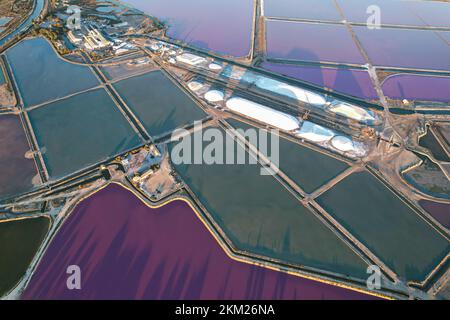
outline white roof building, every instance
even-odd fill
[[[103,35],[96,29],[92,28],[84,38],[84,44],[86,48],[86,49],[91,50],[101,49],[107,47],[111,45],[111,42],[105,39]]]
[[[295,130],[299,128],[299,123],[298,119],[290,115],[270,108],[246,99],[238,97],[233,97],[226,102],[226,106],[231,110],[238,113],[242,114],[248,117],[268,124],[271,126],[284,130],[288,131]]]
[[[208,67],[209,67],[210,70],[217,71],[222,69],[222,66],[218,64],[214,63],[210,63]]]
[[[177,61],[191,65],[197,65],[203,63],[207,61],[205,58],[195,55],[188,53],[184,53],[176,57]]]
[[[82,33],[81,35],[78,31],[76,35],[72,30],[70,30],[67,35],[69,40],[72,44],[78,45],[82,40]]]

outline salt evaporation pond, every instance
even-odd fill
[[[450,229],[450,204],[446,203],[442,203],[433,201],[425,200],[420,200],[419,203],[421,207],[425,210],[434,218],[440,223],[447,228]]]
[[[4,221],[0,221],[0,297],[5,294],[15,286],[24,275],[50,227],[50,220],[46,217],[39,217],[37,218],[32,218]]]
[[[382,85],[382,90],[386,96],[392,99],[402,99],[426,101],[431,101],[450,102],[450,77],[429,76],[404,74],[398,74],[386,78]]]
[[[298,265],[316,268],[362,279],[366,278],[366,262],[359,257],[353,250],[326,226],[306,207],[272,176],[261,174],[261,166],[257,164],[237,164],[236,158],[232,164],[192,164],[192,161],[185,161],[175,165],[175,169],[208,211],[215,221],[237,249],[280,261]],[[233,154],[248,155],[240,145],[236,145]],[[171,154],[178,155],[174,149],[177,144],[173,143],[170,147]],[[231,152],[228,145],[222,153]],[[219,133],[223,136],[225,132],[221,129]],[[209,130],[219,130],[215,128]]]
[[[307,66],[299,66],[295,65],[271,63],[265,62],[260,66],[264,69],[293,78],[313,83],[319,86],[331,89],[335,91],[367,100],[372,100],[379,99],[373,87],[369,76],[367,72],[363,70],[355,70],[317,67]]]
[[[2,115],[0,118],[0,198],[17,195],[33,189],[33,185],[32,181],[33,177],[37,175],[37,171],[33,159],[28,159],[24,156],[30,149],[23,127],[18,116],[14,115]]]
[[[450,249],[450,243],[432,227],[425,222],[412,208],[399,197],[383,185],[378,179],[368,172],[360,172],[351,175],[320,196],[316,201],[340,222],[343,226],[403,279],[410,280],[423,281],[433,269],[448,253]]]
[[[398,67],[422,69],[450,70],[450,46],[446,43],[432,30],[413,30],[393,28],[370,29],[364,26],[353,26],[354,31],[368,55],[372,63],[377,66],[390,67]]]
[[[342,18],[337,10],[337,8],[332,0],[324,0],[320,1],[314,0],[264,0],[264,12],[266,17],[289,18],[316,20],[340,21]]]
[[[142,75],[120,81],[114,84],[114,87],[140,121],[149,133],[154,137],[170,132],[175,129],[192,123],[196,120],[201,120],[207,116],[205,112],[182,90],[179,87],[160,71],[154,71]]]
[[[22,297],[26,299],[368,299],[373,297],[352,291],[324,284],[230,259],[188,205],[182,201],[175,201],[156,209],[150,209],[127,190],[117,185],[110,185],[79,204],[52,241]],[[79,265],[82,272],[82,290],[68,290],[66,284],[68,265]]]
[[[70,174],[101,161],[108,159],[135,147],[142,143],[138,136],[121,112],[104,89],[96,89],[39,107],[28,112],[33,129],[51,179],[57,179]]]
[[[423,26],[446,27],[450,27],[450,4],[437,1],[409,1],[387,0],[338,0],[338,3],[342,10],[347,20],[351,22],[366,23],[369,16],[367,10],[370,6],[374,5],[380,8],[381,16],[381,23],[384,24],[412,26]]]
[[[414,11],[426,24],[430,26],[441,27],[450,27],[450,3],[438,1],[411,1],[410,4]]]
[[[450,45],[450,31],[445,31],[447,32],[438,32],[439,36],[446,42]]]
[[[35,19],[40,15],[44,8],[45,2],[45,0],[37,0],[35,3],[33,10],[26,20],[25,20],[16,28],[11,32],[0,39],[0,46],[2,46],[13,39],[28,28],[30,27],[34,19]]]
[[[216,51],[221,53],[239,57],[249,55],[251,41],[253,22],[253,0],[230,0],[226,1],[212,0],[192,0],[188,1],[182,0],[125,0],[124,2],[142,11],[151,16],[155,16],[163,22],[167,23],[169,27],[168,36],[188,43],[199,48]]]
[[[366,64],[346,27],[342,25],[316,24],[280,21],[267,21],[266,26],[267,54],[269,58],[310,61],[313,62],[329,62],[359,64]]]
[[[279,137],[279,168],[292,179],[302,187],[306,192],[310,193],[341,173],[348,168],[348,165],[328,155],[290,141],[286,139]],[[256,130],[257,128],[237,120],[230,119],[226,121],[234,127],[245,130],[251,129]],[[260,150],[266,155],[271,155],[271,149],[269,144],[266,152]],[[260,129],[265,132],[267,131]]]
[[[385,25],[397,25],[418,26],[422,26],[426,25],[422,19],[413,11],[409,1],[385,0],[337,0],[338,3],[341,8],[346,19],[350,22],[362,23],[366,24],[371,13],[367,13],[368,8],[371,6],[376,6],[380,9],[381,15],[381,23]]]
[[[56,53],[49,43],[41,37],[24,40],[17,44],[6,52],[6,55],[11,67],[25,106],[30,106],[38,104],[97,86],[99,82],[89,67],[73,64],[61,59]]]

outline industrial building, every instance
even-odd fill
[[[107,40],[98,29],[89,25],[84,25],[86,26],[82,26],[81,30],[70,30],[67,34],[68,39],[73,45],[78,46],[82,45],[88,50],[94,50],[103,49],[111,46],[112,42]]]
[[[92,27],[88,27],[89,31],[88,31],[87,35],[84,36],[84,45],[87,50],[96,50],[105,48],[110,46],[112,43],[106,39],[105,38],[98,29]]]
[[[176,59],[179,62],[194,66],[204,63],[207,61],[205,58],[192,54],[188,53],[184,53],[182,54],[177,56]]]
[[[82,42],[84,35],[79,31],[74,31],[70,30],[67,35],[70,42],[75,45],[77,46]]]

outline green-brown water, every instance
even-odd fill
[[[279,168],[303,188],[306,192],[310,193],[348,168],[348,165],[334,158],[306,147],[287,140],[283,138],[279,138]],[[247,130],[254,127],[234,119],[229,119],[228,121],[233,127]],[[268,149],[270,154],[273,151]]]
[[[423,220],[404,202],[386,187],[376,178],[367,172],[353,174],[319,197],[318,202],[331,214],[349,231],[355,236],[383,261],[403,278],[410,280],[423,280],[432,269],[443,259],[450,249],[450,243]]]
[[[427,134],[420,138],[419,143],[422,147],[429,149],[429,150],[437,161],[441,161],[450,162],[450,159],[443,148],[442,147],[431,131],[428,131]]]
[[[138,136],[104,89],[97,89],[35,109],[29,112],[29,116],[45,161],[50,177],[55,179],[72,173],[94,163],[112,157],[137,146],[141,143]]]
[[[160,71],[155,71],[139,76],[127,79],[114,84],[115,88],[142,123],[148,132],[154,137],[164,133],[168,133],[177,128],[192,123],[196,120],[200,120],[206,117],[206,114],[195,104],[193,100],[189,97]]]
[[[20,220],[16,220],[4,222],[0,222],[0,296],[4,295],[15,286],[24,274],[32,260],[47,233],[50,226],[50,220],[45,217],[39,217]]]
[[[178,172],[238,249],[300,265],[304,265],[363,278],[366,276],[366,263],[359,257],[330,230],[323,224],[306,208],[278,182],[271,176],[260,175],[260,165],[222,165],[218,164],[210,165],[179,164],[175,166]],[[168,148],[172,150],[174,143]]]
[[[44,38],[34,38],[21,41],[13,47],[7,50],[6,54],[25,105],[30,106],[66,96],[99,85],[99,81],[88,67],[74,64],[65,61],[58,57],[58,56],[49,43]]]

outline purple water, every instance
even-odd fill
[[[369,17],[374,13],[371,9],[367,14],[369,7],[373,5],[378,7],[380,10],[380,20],[381,24],[387,24],[417,26],[424,26],[425,22],[421,20],[411,7],[411,3],[407,1],[387,0],[338,0],[338,4],[342,8],[344,15],[349,22],[366,23]]]
[[[261,66],[265,69],[293,78],[310,82],[320,86],[328,88],[338,92],[369,100],[378,99],[378,97],[373,87],[369,76],[367,72],[362,70],[354,70],[330,68],[313,67],[307,66],[296,66],[292,65],[269,63],[263,63]]]
[[[425,200],[420,200],[419,203],[422,207],[425,210],[439,222],[444,226],[447,228],[450,228],[450,205],[442,203]]]
[[[150,0],[124,0],[124,3],[128,4],[152,16],[155,16],[164,22],[168,22],[170,27],[167,36],[184,41],[199,48],[211,50],[238,57],[245,56],[249,53],[250,49],[253,23],[253,0],[229,0],[225,1],[213,0]]]
[[[33,159],[27,159],[25,155],[30,149],[23,127],[18,116],[14,115],[2,115],[0,118],[0,198],[4,198],[26,192],[32,189],[33,185],[32,180],[37,172]]]
[[[272,17],[295,18],[317,20],[322,20],[339,21],[343,19],[339,14],[333,0],[323,0],[319,1],[315,0],[264,0],[264,11],[266,17]]]
[[[427,25],[441,27],[450,27],[450,3],[447,3],[435,1],[411,1],[410,4],[415,13],[423,20],[424,20]]]
[[[23,296],[24,299],[368,299],[373,298],[363,294],[256,266],[232,260],[224,252],[210,233],[185,202],[176,201],[157,209],[149,209],[130,192],[116,185],[111,185],[79,204],[52,241]],[[81,269],[81,290],[67,290],[66,285],[66,268],[70,265],[78,265]]]
[[[450,45],[450,31],[444,31],[446,32],[442,31],[444,32],[438,32],[439,36],[441,37],[443,41],[449,45]]]
[[[450,102],[450,77],[427,76],[403,74],[398,74],[387,78],[382,85],[382,90],[386,96],[392,99],[405,99],[416,100],[431,101]]]
[[[366,51],[372,63],[377,66],[396,67],[402,67],[422,69],[450,70],[450,46],[443,41],[434,31],[428,30],[413,30],[386,28],[372,30],[361,26],[354,26],[353,28],[363,47]]]
[[[330,62],[360,64],[365,64],[364,60],[345,26],[338,25],[316,24],[292,22],[274,21],[267,21],[266,26],[267,53],[269,58],[275,58],[321,62]]]

